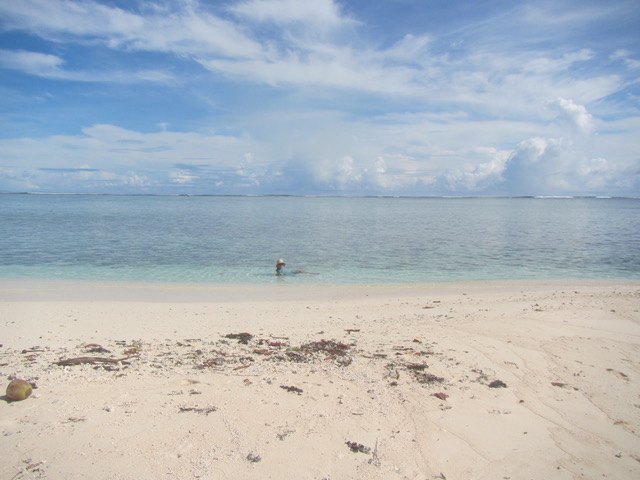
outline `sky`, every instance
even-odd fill
[[[167,194],[442,195],[640,195],[640,3],[636,0],[483,0],[37,0],[0,0],[0,192]]]

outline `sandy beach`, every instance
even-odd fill
[[[15,377],[30,381],[37,387],[26,401],[0,401],[0,479],[23,479],[347,479],[640,479],[640,281],[491,282],[396,286],[297,286],[284,283],[265,286],[137,285],[2,280],[0,284],[0,373],[6,384]]]

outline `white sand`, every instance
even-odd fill
[[[216,287],[197,285],[128,285],[56,282],[0,281],[0,372],[7,385],[15,376],[38,384],[33,396],[21,402],[0,402],[0,478],[103,479],[443,479],[640,479],[640,281],[586,281],[448,284],[380,287],[299,287],[285,284],[262,287]],[[123,362],[58,366],[53,362],[81,357],[126,358]],[[247,345],[225,336],[244,332],[254,335]],[[496,379],[507,387],[489,388]]]

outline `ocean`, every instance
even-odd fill
[[[640,198],[439,198],[239,196],[149,196],[0,194],[0,277],[7,279],[45,279],[232,284],[265,284],[279,282],[314,284],[398,284],[479,280],[640,278]],[[304,269],[312,274],[275,277],[275,261],[284,257],[290,270]]]

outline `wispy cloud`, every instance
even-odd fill
[[[125,71],[73,71],[65,69],[65,59],[54,55],[21,50],[0,50],[0,68],[15,70],[42,78],[80,82],[98,82],[121,83],[150,82],[169,84],[177,83],[177,79],[170,73],[157,70]]]

